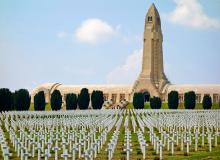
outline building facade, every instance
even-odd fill
[[[72,93],[79,94],[82,88],[88,88],[90,95],[93,90],[103,90],[105,101],[112,101],[112,103],[118,103],[123,100],[131,102],[133,98],[133,94],[136,92],[141,92],[144,94],[145,100],[149,100],[149,97],[158,96],[162,98],[162,100],[167,101],[169,91],[175,90],[179,92],[179,96],[180,102],[183,102],[184,93],[191,91],[195,91],[196,95],[197,102],[201,103],[204,95],[210,95],[214,103],[219,102],[220,98],[220,84],[214,85],[215,84],[205,85],[175,85],[170,83],[166,77],[164,72],[163,59],[163,45],[162,47],[163,37],[161,27],[161,22],[160,18],[159,13],[154,4],[152,4],[149,9],[147,13],[145,18],[145,22],[143,40],[143,51],[142,68],[138,78],[133,85],[65,85],[58,83],[49,83],[43,84],[33,89],[31,94],[32,102],[33,102],[34,95],[40,91],[44,91],[45,95],[46,102],[49,103],[50,101],[50,96],[55,89],[59,90],[61,93],[64,101],[67,94]]]

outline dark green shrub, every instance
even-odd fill
[[[77,95],[72,93],[73,94],[67,94],[66,97],[66,109],[69,110],[73,110],[77,109]]]
[[[91,100],[93,109],[101,109],[104,102],[104,96],[102,91],[96,90],[98,91],[93,91],[91,96]]]
[[[34,109],[37,111],[44,111],[45,109],[45,104],[46,106],[44,91],[41,91],[37,93],[34,97]]]
[[[186,109],[195,109],[196,101],[196,95],[194,91],[191,91],[184,94],[184,105]]]
[[[144,107],[144,95],[140,92],[138,93],[134,93],[133,100],[133,105],[135,109],[143,109]]]
[[[9,89],[5,88],[1,88],[0,91],[0,112],[4,111],[8,111],[12,110],[13,101],[13,97],[11,91]]]
[[[88,109],[89,104],[90,100],[90,95],[89,97],[88,89],[87,88],[83,88],[80,93],[78,97],[78,105],[81,110]]]
[[[152,97],[154,98],[150,98],[150,105],[152,109],[161,109],[162,102],[161,101],[160,97]]]
[[[25,111],[29,110],[30,105],[31,101],[31,98],[29,94],[28,90],[24,89],[19,89],[21,90],[15,91],[14,96],[14,106],[16,110],[21,111]]]
[[[168,95],[168,103],[169,109],[177,109],[179,104],[179,95],[177,91],[171,91]]]
[[[204,95],[202,103],[203,104],[203,108],[206,109],[211,109],[212,105],[212,100],[211,96],[207,95]]]
[[[51,105],[51,109],[54,110],[61,110],[62,102],[62,96],[59,90],[54,90],[52,94],[51,95],[51,100],[50,98]]]

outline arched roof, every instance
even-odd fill
[[[80,92],[82,88],[87,88],[91,94],[93,90],[100,90],[104,92],[105,93],[122,93],[126,94],[127,93],[131,93],[132,91],[132,85],[113,85],[109,84],[97,85],[64,85],[57,83],[46,83],[41,85],[40,85],[32,90],[31,94],[33,95],[40,91],[47,91],[50,93],[51,93],[56,89],[58,89],[62,94],[73,93],[80,93]]]
[[[61,85],[58,83],[45,83],[41,85],[40,85],[33,89],[31,93],[32,95],[35,94],[40,91],[47,91],[51,93],[51,91],[55,89],[58,85]]]
[[[132,92],[132,85],[113,85],[109,84],[99,85],[63,85],[59,83],[45,83],[41,85],[40,85],[32,90],[31,94],[34,95],[38,92],[41,91],[46,91],[50,93],[50,94],[56,89],[61,90],[59,91],[63,94],[72,93],[80,93],[80,91],[82,88],[86,88],[88,89],[90,93],[94,90],[101,90],[105,93],[113,93],[111,94],[118,93],[131,94]],[[171,91],[175,90],[182,94],[189,91],[195,91],[196,93],[203,94],[220,94],[220,84],[206,84],[202,85],[190,84],[172,84],[166,86],[166,89],[162,90],[168,94]]]

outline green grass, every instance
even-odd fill
[[[220,136],[218,139],[218,146],[216,147],[212,147],[212,152],[209,152],[208,149],[207,142],[205,143],[205,147],[201,147],[201,145],[199,145],[198,152],[193,151],[194,145],[192,144],[190,148],[190,152],[188,156],[184,156],[184,152],[177,149],[179,147],[175,148],[175,151],[174,156],[172,156],[164,147],[163,152],[163,159],[166,160],[216,160],[220,159]],[[117,144],[116,148],[114,153],[113,160],[119,160],[126,159],[126,154],[123,150],[124,146],[124,142],[125,130],[124,126],[125,116],[121,125],[119,138]],[[135,133],[131,132],[132,145],[131,147],[133,150],[130,155],[130,159],[135,160],[137,160],[142,159],[142,155],[138,141],[137,135]],[[159,155],[157,155],[149,141],[149,131],[146,127],[145,129],[144,136],[146,140],[149,145],[147,148],[147,152],[146,155],[147,159],[154,160],[159,158]],[[107,144],[112,136],[114,129],[115,131],[115,126],[113,128],[107,136],[107,141],[104,145],[101,151],[101,152],[96,159],[97,160],[103,160],[107,159],[107,154],[106,150]],[[5,137],[9,143],[10,148],[10,152],[14,154],[13,155],[10,159],[15,160],[19,160],[20,158],[16,156],[16,154],[9,139],[9,133],[7,132],[3,122],[2,128],[5,133]],[[129,119],[129,127],[130,131],[134,131],[133,130],[131,123],[131,119]],[[0,149],[0,160],[2,157],[2,153]],[[53,160],[55,156],[53,156],[48,160]],[[37,157],[33,158],[30,157],[30,159],[37,160]],[[132,108],[132,104],[129,104],[128,107]],[[50,109],[49,105],[47,105],[47,109]],[[155,132],[159,135],[161,133],[157,132]],[[201,144],[201,141],[198,142]],[[163,104],[166,105],[168,104]]]
[[[187,156],[180,156],[176,157],[177,156],[171,156],[167,159],[170,160],[219,160],[220,158],[220,148],[219,146],[217,147],[212,149],[212,152],[205,151],[203,152],[199,151],[201,152],[195,152],[189,154],[191,155]]]
[[[51,111],[51,107],[49,103],[47,103],[45,107],[46,112],[47,111]],[[32,102],[29,109],[29,111],[34,111],[34,104]]]
[[[213,109],[220,109],[219,103],[213,103],[212,108]],[[199,109],[203,109],[203,107],[201,103],[200,103],[196,105],[196,108]]]
[[[212,109],[220,109],[219,103],[213,103]],[[168,104],[166,103],[162,103],[162,105],[161,109],[169,109],[168,106]],[[149,102],[147,102],[146,104],[145,102],[144,109],[151,109],[150,106]],[[46,111],[50,111],[51,109],[51,107],[49,103],[47,103],[45,107],[46,109]],[[201,103],[197,103],[196,105],[196,109],[203,109],[202,105]],[[127,109],[132,109],[134,108],[132,103],[129,103],[127,107]],[[29,110],[32,111],[34,111],[34,106],[33,102],[30,106]],[[180,103],[178,109],[184,109],[184,104],[182,103]]]
[[[219,104],[220,103],[213,103],[212,108],[213,109],[220,109]],[[162,103],[162,105],[161,109],[169,109],[168,104],[169,103]],[[151,109],[150,104],[149,102],[148,102],[144,104],[144,109]],[[197,103],[196,106],[195,110],[196,109],[203,109],[203,107],[201,103]],[[134,108],[132,103],[129,103],[127,107],[127,109],[133,109]],[[178,109],[184,109],[185,108],[183,103],[180,103]]]

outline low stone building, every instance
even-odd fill
[[[200,85],[193,85],[187,84],[189,85],[169,85],[168,89],[167,89],[166,93],[168,93],[173,90],[178,91],[179,95],[179,101],[182,102],[184,101],[184,93],[191,91],[194,91],[196,94],[196,102],[198,103],[202,103],[202,102],[204,95],[208,95],[211,96],[213,103],[219,103],[220,97],[220,84],[215,84],[217,85],[212,84]],[[165,99],[166,102],[168,99],[168,94],[166,94]]]
[[[34,89],[31,94],[32,94],[32,103],[34,95],[40,91],[44,91],[45,95],[46,102],[49,102],[50,100],[50,96],[55,89],[59,90],[61,93],[64,101],[65,99],[65,98],[68,93],[72,93],[79,94],[82,88],[87,88],[89,91],[90,97],[93,90],[99,90],[103,91],[105,101],[111,100],[113,103],[117,103],[123,100],[131,101],[132,95],[131,96],[132,90],[132,86],[126,85],[64,85],[57,83],[47,83],[39,86]]]

